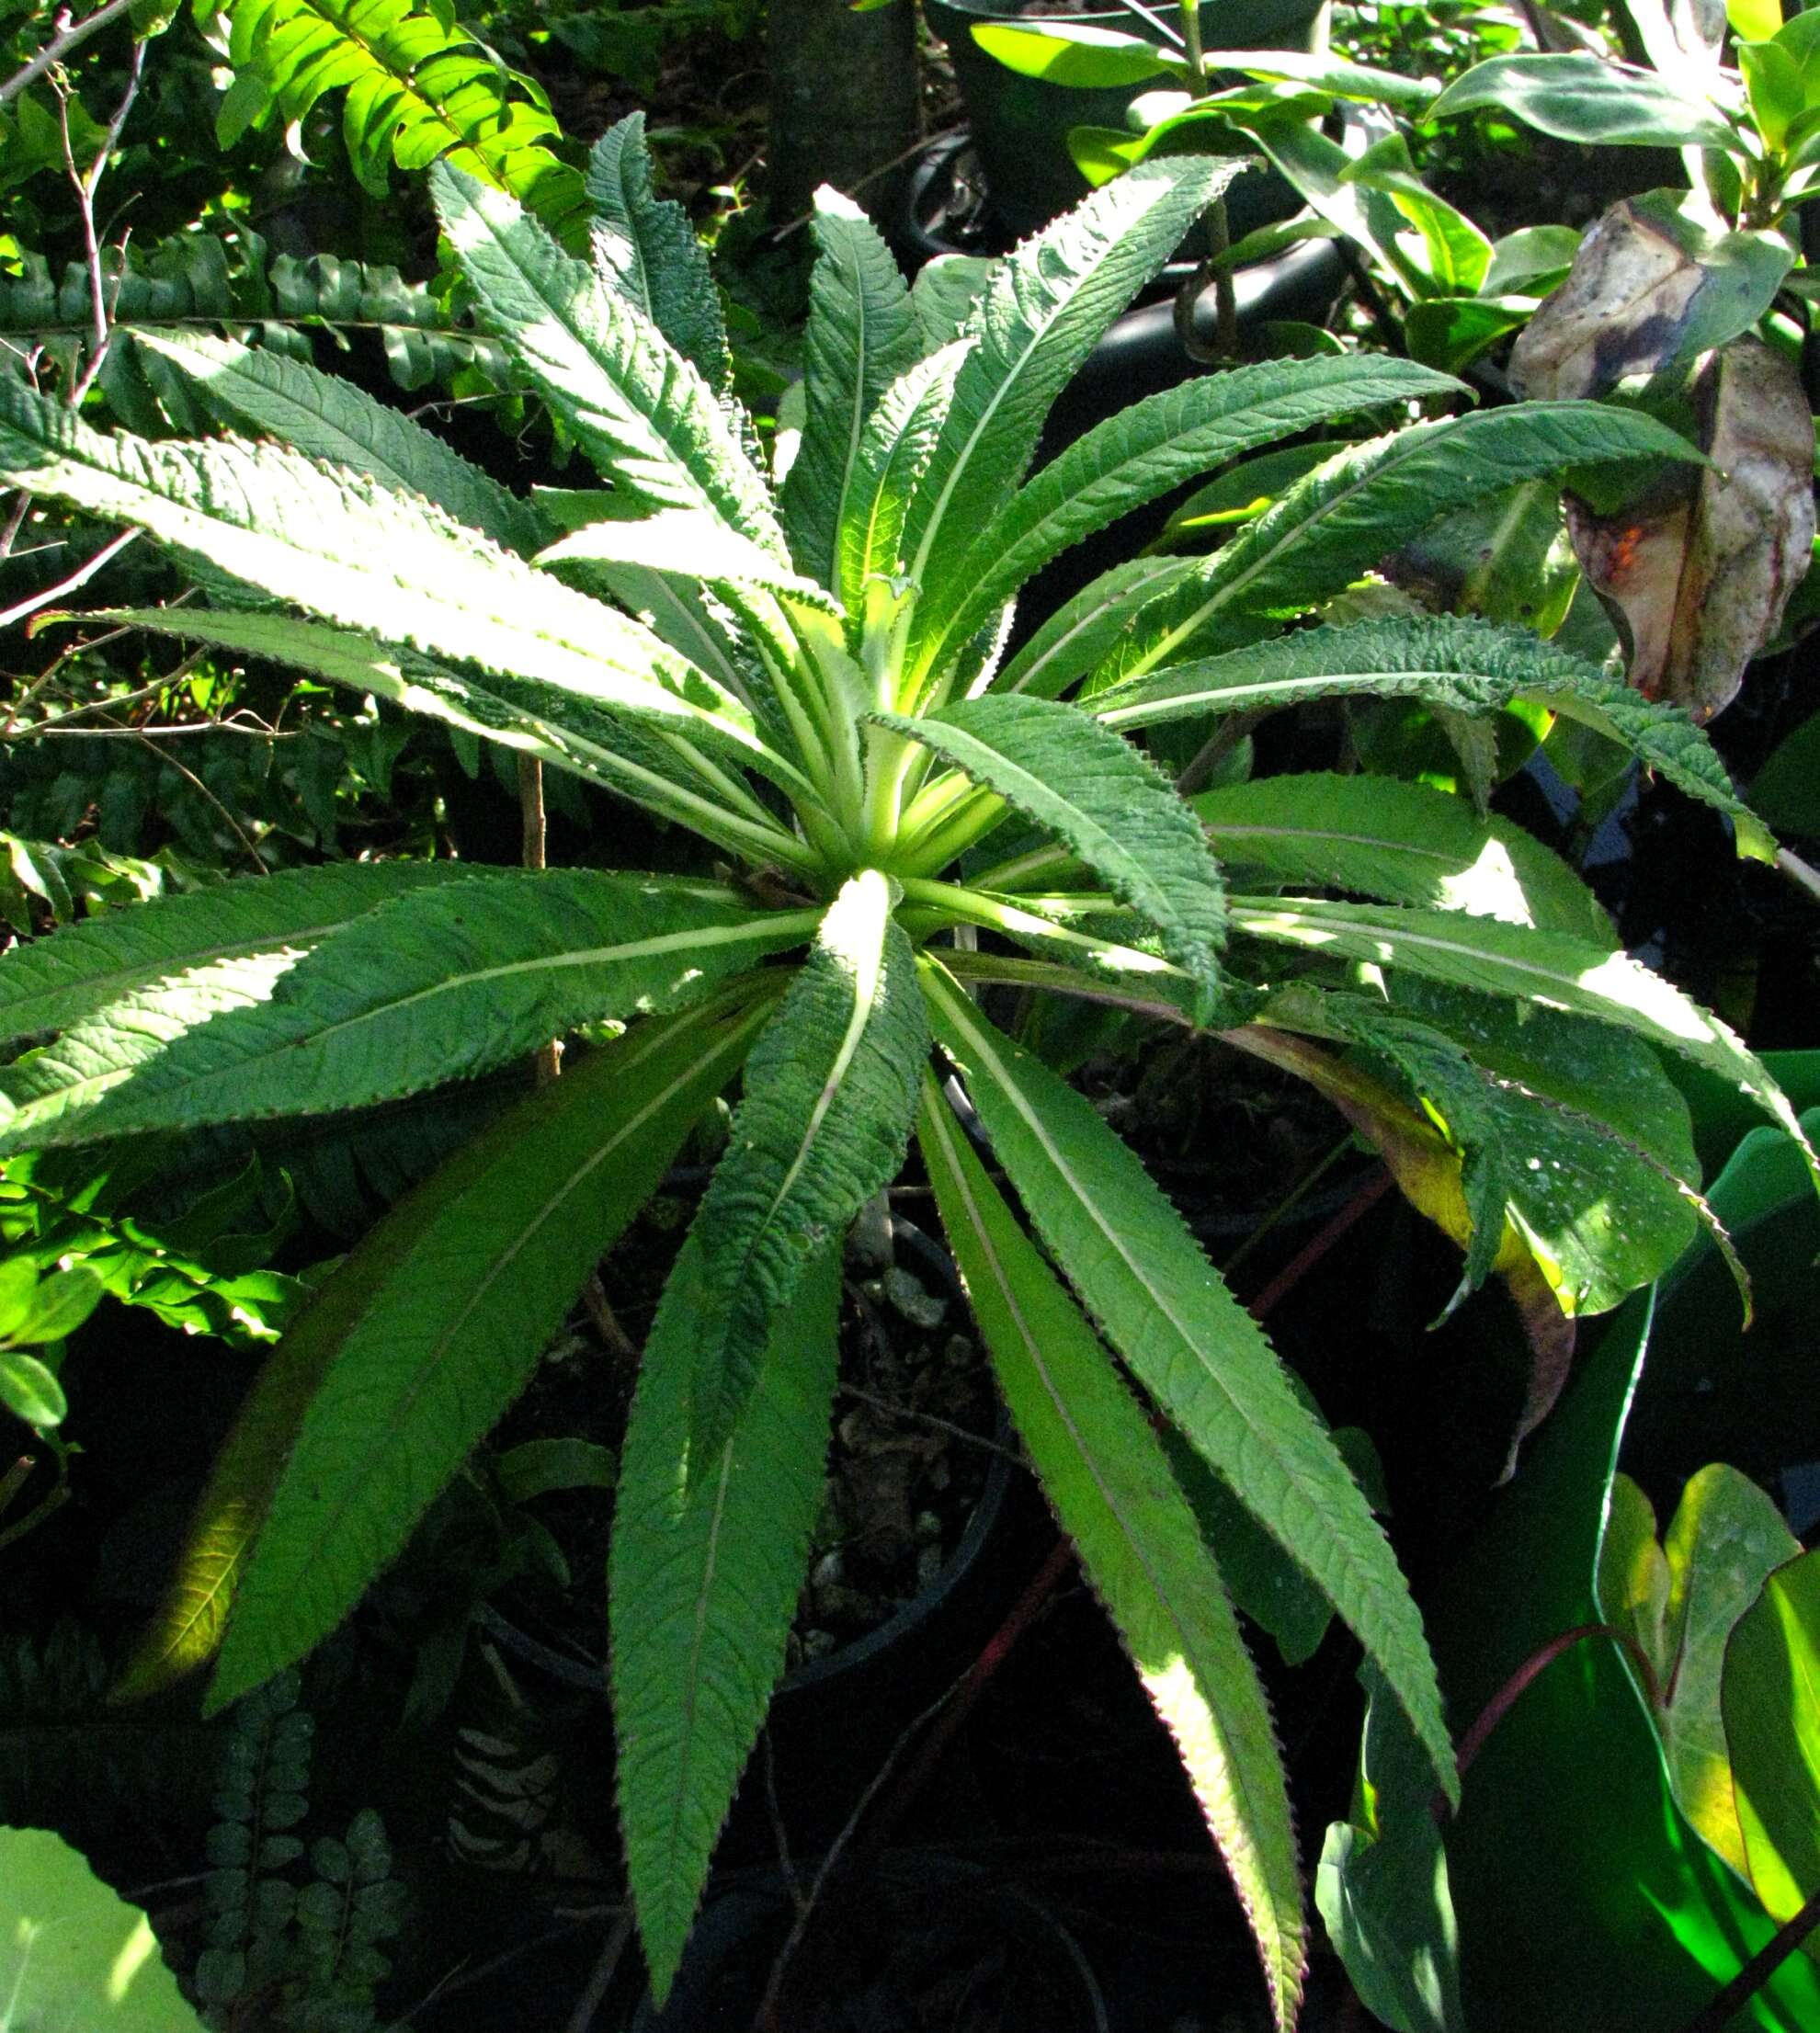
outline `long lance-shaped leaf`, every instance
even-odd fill
[[[1319,628],[1158,670],[1094,693],[1090,709],[1102,721],[1120,729],[1222,712],[1280,708],[1320,698],[1414,696],[1459,712],[1489,712],[1519,699],[1530,700],[1608,735],[1688,794],[1723,811],[1744,828],[1762,828],[1736,794],[1705,733],[1680,708],[1645,698],[1597,666],[1528,634],[1466,618],[1435,616]]]
[[[1613,948],[1617,938],[1597,899],[1570,867],[1517,824],[1496,815],[1482,819],[1466,801],[1416,783],[1393,778],[1306,772],[1223,787],[1188,800],[1223,865],[1258,868],[1292,885],[1341,889],[1393,903],[1457,910],[1562,932]]]
[[[1746,1095],[1796,1140],[1819,1186],[1820,1167],[1788,1100],[1767,1068],[1723,1023],[1663,979],[1627,956],[1573,937],[1451,913],[1342,903],[1304,897],[1229,899],[1233,929],[1259,939],[1409,971],[1455,986],[1539,1002],[1624,1028],[1709,1069]]]
[[[688,582],[749,588],[786,596],[833,611],[832,598],[816,581],[802,577],[766,549],[735,532],[721,518],[700,510],[668,508],[632,519],[607,518],[575,529],[544,549],[535,562],[546,567],[566,562],[631,565]]]
[[[431,194],[485,326],[506,348],[601,472],[649,506],[704,509],[782,559],[787,555],[765,482],[738,443],[711,388],[651,321],[559,247],[511,199],[443,163],[431,170]]]
[[[1416,426],[1346,451],[1302,480],[1255,523],[1154,603],[1099,675],[1109,680],[1155,671],[1195,646],[1219,650],[1268,633],[1270,619],[1299,613],[1331,596],[1445,513],[1474,503],[1493,490],[1602,461],[1644,459],[1691,461],[1701,456],[1689,441],[1647,415],[1584,402],[1523,403],[1442,423]]]
[[[717,397],[729,393],[733,371],[722,312],[705,251],[682,205],[654,197],[643,112],[634,112],[617,122],[593,145],[584,184],[593,216],[590,236],[596,269],[605,282],[650,319],[678,353],[694,365]]]
[[[1066,548],[1180,483],[1251,449],[1374,406],[1460,391],[1453,379],[1407,361],[1351,357],[1260,363],[1152,394],[1094,427],[1043,468],[981,532],[954,572],[928,590],[918,622],[920,668],[938,673],[951,644],[966,641],[1017,588]]]
[[[858,205],[825,187],[816,193],[813,227],[819,254],[812,278],[810,313],[804,339],[805,416],[800,448],[779,493],[793,554],[804,570],[833,591],[838,586],[839,539],[858,476],[859,452],[867,422],[888,388],[918,361],[923,344],[907,287],[890,250]]]
[[[1072,706],[1020,696],[989,696],[951,703],[927,719],[880,714],[880,721],[924,744],[1060,839],[1160,931],[1170,956],[1196,975],[1211,996],[1219,979],[1217,956],[1224,937],[1223,893],[1217,865],[1191,812],[1155,766],[1121,738],[1098,730],[1100,738],[1084,738],[1095,723]]]
[[[919,962],[937,1039],[961,1069],[994,1148],[1049,1252],[1134,1376],[1268,1531],[1314,1580],[1384,1671],[1450,1797],[1457,1797],[1457,1780],[1434,1670],[1418,1614],[1386,1539],[1340,1455],[1293,1390],[1263,1334],[1232,1296],[1178,1216],[1137,1160],[1086,1100],[988,1024],[940,965],[926,955]]]
[[[691,1237],[670,1276],[677,1300],[663,1309],[643,1353],[617,1490],[608,1584],[613,1710],[618,1748],[617,1786],[629,1877],[654,1996],[666,1996],[699,1901],[716,1838],[784,1664],[786,1642],[821,1502],[835,1377],[840,1245],[826,1246],[805,1272],[794,1303],[776,1320],[745,1402],[728,1437],[705,1465],[690,1461],[688,1425],[695,1309],[708,1304],[700,1244]]]
[[[1006,664],[994,682],[996,692],[1057,698],[1111,656],[1119,642],[1135,627],[1140,613],[1165,592],[1196,574],[1200,562],[1191,558],[1154,557],[1127,560],[1103,573],[1055,611]]]
[[[917,1136],[949,1241],[1004,1396],[1041,1482],[1182,1757],[1199,1802],[1231,1873],[1257,1943],[1278,2027],[1294,2023],[1306,1962],[1306,1928],[1290,1803],[1268,1706],[1217,1567],[1158,1440],[1075,1303],[1022,1232],[930,1081],[926,1086]]]
[[[910,575],[927,587],[939,585],[1024,473],[1050,406],[1107,327],[1167,256],[1209,200],[1236,172],[1236,165],[1184,158],[1144,166],[1096,193],[1000,264],[961,333],[976,341],[957,380],[953,402],[907,518],[904,547]]]
[[[236,880],[208,889],[103,914],[43,938],[20,942],[0,954],[0,1042],[63,1029],[123,996],[198,968],[268,948],[284,948],[301,953],[378,905],[417,886],[472,879],[472,869],[451,862],[342,863]]]
[[[426,505],[279,449],[230,441],[149,443],[122,435],[106,438],[9,379],[0,379],[0,479],[114,521],[139,524],[186,557],[330,620],[396,642],[556,686],[606,709],[656,722],[762,760],[763,748],[738,703],[638,623],[560,585]]]
[[[714,1462],[746,1399],[772,1326],[790,1303],[809,1264],[894,1176],[907,1145],[928,1038],[909,941],[892,918],[893,889],[885,877],[869,869],[848,880],[825,914],[815,947],[752,1054],[727,1150],[706,1193],[696,1225],[704,1267],[688,1323],[696,1353],[691,1397],[690,1484]],[[666,1290],[654,1332],[672,1332],[664,1313],[682,1302]]]
[[[264,435],[307,456],[369,475],[394,492],[423,496],[506,550],[524,555],[540,541],[540,522],[531,507],[426,428],[342,377],[330,375],[275,349],[245,346],[210,335],[149,330],[136,334],[136,345],[171,365],[216,417],[241,435]]]
[[[280,971],[243,967],[238,999],[216,994],[200,1023],[194,1018],[198,984],[179,978],[118,1002],[6,1071],[5,1088],[16,1109],[0,1126],[0,1151],[28,1149],[161,1130],[359,1107],[491,1070],[585,1021],[620,1018],[698,1001],[715,982],[813,935],[816,912],[756,912],[716,885],[582,870],[507,870],[406,894],[366,914]]]
[[[863,616],[868,585],[873,578],[895,579],[901,571],[901,540],[905,515],[944,424],[959,371],[973,342],[956,339],[911,369],[884,392],[865,426],[857,451],[839,532],[838,596],[849,615]]]
[[[269,1359],[210,1474],[167,1598],[130,1665],[120,1694],[147,1693],[211,1655],[233,1610],[209,1704],[220,1708],[299,1658],[331,1631],[404,1544],[417,1518],[527,1381],[589,1272],[654,1189],[694,1120],[736,1068],[768,1003],[763,994],[642,1026],[519,1103],[387,1215],[331,1277]]]
[[[160,609],[93,609],[93,618],[264,658],[369,694],[592,779],[747,857],[806,869],[812,865],[803,846],[750,796],[730,797],[724,785],[705,787],[688,743],[673,746],[634,721],[601,709],[571,690],[531,679],[494,675],[482,680],[372,637],[269,613],[172,607]]]

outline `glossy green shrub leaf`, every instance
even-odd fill
[[[739,1064],[766,1005],[764,997],[644,1023],[519,1103],[392,1211],[338,1267],[275,1351],[210,1474],[167,1598],[139,1647],[119,1696],[145,1694],[223,1649],[209,1700],[221,1707],[304,1654],[331,1631],[402,1547],[415,1521],[528,1380],[591,1268],[638,1211],[696,1119]]]
[[[692,363],[717,396],[729,393],[733,373],[723,314],[704,249],[682,205],[654,197],[651,158],[644,136],[644,114],[636,111],[615,122],[591,149],[584,184],[592,216],[590,237],[596,272],[654,324],[678,354]]]
[[[1452,1755],[1420,1618],[1382,1531],[1333,1443],[1291,1389],[1268,1340],[1234,1298],[1134,1154],[1107,1127],[1090,1105],[993,1028],[932,960],[922,962],[937,1039],[961,1069],[996,1154],[1046,1245],[1132,1373],[1268,1531],[1318,1583],[1385,1673],[1446,1790],[1455,1789]]]
[[[1030,27],[994,21],[975,21],[970,28],[973,40],[986,52],[1017,74],[1038,78],[1053,86],[1106,90],[1121,88],[1181,71],[1181,60],[1155,41],[1093,24],[1061,21]]]
[[[834,1391],[840,1254],[838,1242],[824,1248],[801,1277],[792,1304],[776,1315],[729,1433],[707,1459],[696,1459],[688,1433],[696,1318],[713,1303],[700,1244],[691,1237],[679,1258],[643,1355],[624,1450],[608,1574],[619,1806],[639,1928],[656,1997],[667,1993],[705,1882],[713,1846],[779,1675],[819,1508]]]
[[[6,1071],[6,1091],[17,1109],[0,1128],[0,1149],[20,1149],[210,1123],[358,1107],[490,1070],[585,1022],[624,1018],[700,999],[716,982],[811,936],[814,912],[761,913],[716,885],[582,870],[506,870],[408,892],[364,915],[279,971],[241,971],[248,991],[235,1006],[218,998],[200,1023],[190,981],[165,983],[104,1010]]]
[[[826,188],[817,193],[813,228],[819,253],[812,278],[809,321],[804,335],[805,416],[800,446],[779,494],[792,551],[802,569],[830,589],[837,590],[841,538],[863,489],[860,450],[869,420],[888,389],[918,362],[923,351],[917,320],[894,257],[870,221],[852,201]]]
[[[949,1241],[1001,1389],[1044,1489],[1175,1742],[1252,1927],[1278,2026],[1293,2024],[1306,1965],[1306,1928],[1286,1783],[1267,1703],[1217,1567],[1156,1436],[1080,1311],[1014,1220],[932,1083],[927,1084],[917,1134]]]
[[[750,1057],[725,1153],[705,1194],[693,1232],[700,1250],[700,1271],[688,1290],[666,1287],[653,1335],[679,1332],[670,1315],[684,1308],[694,1354],[689,1474],[706,1473],[734,1425],[775,1325],[814,1259],[842,1235],[864,1203],[894,1177],[906,1149],[927,1037],[908,939],[893,920],[888,879],[870,869],[847,880],[822,921],[816,943]]]
[[[1494,57],[1477,65],[1450,85],[1429,108],[1429,119],[1445,119],[1476,108],[1490,108],[1557,139],[1591,145],[1632,144],[1671,149],[1691,144],[1745,153],[1741,137],[1706,100],[1680,90],[1663,76],[1584,52]]]
[[[24,2033],[77,2026],[99,2033],[203,2033],[203,2022],[187,2003],[162,1955],[145,1912],[119,1896],[61,1836],[46,1829],[0,1828],[0,1998],[5,2000],[6,2026]]]
[[[1210,996],[1215,992],[1225,923],[1219,870],[1189,811],[1152,763],[1123,740],[1085,719],[1073,707],[1009,694],[957,701],[921,720],[881,715],[882,721],[928,747],[1056,837],[1158,929],[1172,958],[1195,975]]]

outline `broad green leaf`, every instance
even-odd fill
[[[1621,1475],[1614,1482],[1612,1516],[1599,1553],[1598,1599],[1604,1616],[1633,1637],[1654,1674],[1652,1711],[1677,1803],[1699,1833],[1743,1878],[1749,1876],[1721,1707],[1726,1645],[1737,1622],[1757,1600],[1772,1572],[1798,1556],[1802,1549],[1769,1496],[1734,1468],[1714,1463],[1689,1479],[1662,1546],[1655,1541],[1654,1514],[1644,1493]]]
[[[0,1346],[0,1405],[30,1426],[53,1429],[67,1417],[68,1402],[57,1376],[44,1361],[17,1349]]]
[[[1626,956],[1565,935],[1449,914],[1295,898],[1228,899],[1233,930],[1260,939],[1411,972],[1453,985],[1552,1005],[1622,1028],[1689,1059],[1744,1090],[1797,1141],[1811,1169],[1820,1171],[1787,1099],[1768,1072],[1728,1028],[1663,979]]]
[[[1730,1751],[1733,1791],[1752,1885],[1774,1921],[1788,1922],[1820,1889],[1820,1553],[1807,1552],[1770,1574],[1757,1602],[1738,1622],[1726,1651],[1722,1683],[1723,1728]],[[1810,1933],[1803,1946],[1819,1960],[1820,1948]]]
[[[908,1139],[927,1038],[909,942],[892,919],[893,892],[888,878],[869,869],[848,880],[824,917],[814,948],[752,1052],[725,1153],[705,1194],[694,1230],[701,1253],[701,1273],[686,1300],[667,1287],[653,1335],[679,1331],[665,1316],[685,1303],[694,1352],[688,1482],[711,1471],[748,1396],[765,1347],[811,1263],[897,1173]]]
[[[1313,629],[1233,652],[1175,664],[1093,694],[1091,710],[1109,725],[1120,729],[1225,711],[1280,708],[1327,696],[1416,697],[1458,711],[1484,713],[1527,699],[1616,740],[1681,790],[1727,813],[1743,828],[1757,827],[1705,734],[1680,709],[1644,699],[1598,666],[1520,631],[1496,628],[1469,618],[1432,616]]]
[[[835,1381],[839,1241],[824,1248],[803,1274],[794,1302],[777,1316],[730,1434],[706,1464],[691,1459],[689,1426],[694,1309],[710,1304],[700,1243],[690,1238],[673,1269],[669,1289],[680,1295],[661,1311],[643,1354],[621,1463],[608,1574],[617,1788],[630,1882],[655,1997],[666,1995],[687,1939],[718,1834],[779,1675],[820,1505]]]
[[[1097,193],[999,264],[962,332],[976,342],[957,376],[954,397],[906,519],[904,545],[908,574],[925,587],[938,586],[1022,476],[1050,407],[1109,324],[1166,258],[1205,204],[1236,172],[1236,165],[1183,159],[1145,168]]]
[[[1397,236],[1404,264],[1419,277],[1424,295],[1439,293],[1470,294],[1480,290],[1493,257],[1490,240],[1463,214],[1438,196],[1421,180],[1405,137],[1396,131],[1371,144],[1347,169],[1344,181],[1387,196],[1401,219],[1416,231],[1424,251],[1419,267],[1408,250],[1408,235]]]
[[[961,1070],[994,1148],[1045,1244],[1132,1374],[1257,1518],[1322,1587],[1385,1674],[1450,1797],[1456,1793],[1453,1759],[1420,1618],[1382,1531],[1338,1452],[1291,1388],[1265,1336],[1227,1289],[1171,1205],[1091,1106],[990,1026],[931,958],[920,963],[938,1040]]]
[[[547,1493],[582,1489],[612,1490],[619,1482],[618,1462],[612,1449],[577,1436],[562,1436],[522,1441],[495,1457],[493,1468],[502,1492],[515,1504],[523,1504]]]
[[[995,690],[1046,698],[1058,697],[1109,659],[1114,649],[1152,600],[1191,577],[1199,568],[1199,560],[1164,557],[1138,558],[1115,565],[1063,605],[1007,663],[995,680]]]
[[[584,185],[592,217],[590,237],[595,266],[601,278],[653,323],[679,355],[693,364],[715,395],[727,396],[732,383],[732,363],[719,297],[704,249],[682,205],[653,196],[651,158],[644,136],[644,114],[636,111],[615,122],[591,149]]]
[[[1225,929],[1220,873],[1191,813],[1155,766],[1130,744],[1100,728],[1074,707],[1028,697],[989,696],[950,703],[928,718],[877,715],[883,723],[921,743],[1058,838],[1109,884],[1117,896],[1156,926],[1171,957],[1195,975],[1210,995],[1215,991]]]
[[[1432,1793],[1421,1747],[1388,1698],[1380,1675],[1369,1665],[1362,1674],[1368,1695],[1355,1820],[1329,1824],[1315,1881],[1315,1899],[1328,1934],[1364,2008],[1397,2033],[1464,2033],[1466,2023],[1460,1995],[1459,1943],[1442,1836],[1431,1809]]]
[[[802,570],[831,590],[839,591],[840,547],[861,477],[860,449],[869,420],[888,389],[917,363],[923,350],[918,323],[894,257],[870,221],[851,200],[826,187],[817,193],[813,225],[818,254],[812,278],[809,320],[804,336],[805,417],[801,443],[779,497],[793,552]]]
[[[736,1068],[769,1001],[750,996],[642,1025],[520,1102],[386,1216],[336,1271],[272,1354],[211,1472],[166,1600],[139,1646],[116,1698],[148,1694],[211,1656],[234,1609],[209,1702],[218,1709],[299,1658],[332,1630],[403,1546],[415,1522],[530,1376],[586,1276],[655,1187],[689,1127]]]
[[[567,256],[510,199],[440,164],[429,179],[439,218],[474,296],[483,324],[502,342],[601,473],[651,508],[677,507],[708,511],[782,560],[786,555],[766,483],[751,463],[708,383],[645,316],[583,265]]]
[[[712,768],[689,744],[665,741],[574,687],[538,678],[494,674],[483,680],[368,636],[266,613],[174,606],[163,608],[95,610],[94,617],[277,662],[365,694],[377,694],[412,711],[593,779],[751,859],[808,868],[807,850],[734,778]],[[775,770],[782,759],[767,753],[761,767]]]
[[[1245,1909],[1261,1958],[1274,2017],[1280,2027],[1294,2022],[1306,1963],[1306,1931],[1289,1800],[1268,1705],[1213,1558],[1156,1437],[1079,1310],[1018,1226],[931,1082],[926,1081],[918,1138],[947,1235],[1001,1390],[1040,1479],[1177,1748]]]
[[[20,1150],[158,1130],[358,1107],[486,1072],[585,1022],[627,1017],[697,1001],[715,982],[813,936],[816,912],[756,912],[734,892],[711,884],[585,870],[496,870],[405,894],[363,915],[281,970],[242,967],[237,1006],[217,993],[205,1022],[192,1016],[197,984],[181,977],[113,1005],[7,1070],[5,1089],[17,1109],[0,1127],[0,1149]]]
[[[1267,362],[1199,379],[1145,398],[1088,431],[1041,471],[984,528],[948,578],[927,589],[918,623],[925,668],[938,669],[949,648],[967,640],[1024,582],[1069,546],[1195,475],[1254,448],[1375,406],[1458,391],[1458,383],[1405,361],[1347,357],[1328,359]]]
[[[94,1311],[106,1290],[98,1273],[88,1265],[77,1262],[65,1268],[59,1268],[40,1278],[25,1313],[9,1323],[4,1337],[17,1344],[49,1344],[61,1341],[84,1323]]]
[[[309,457],[368,475],[397,494],[421,495],[506,551],[526,554],[538,543],[538,520],[529,505],[402,412],[379,402],[345,377],[328,375],[272,347],[248,347],[208,335],[153,330],[136,334],[136,344],[171,363],[215,416],[245,435],[262,435]]]
[[[11,380],[0,381],[0,476],[38,494],[63,499],[105,519],[142,525],[179,555],[347,628],[570,691],[605,710],[647,719],[754,753],[761,748],[737,704],[637,623],[559,585],[429,506],[275,447],[225,442],[150,444],[123,436],[105,438]]]
[[[908,506],[943,426],[953,395],[955,380],[972,342],[958,339],[948,344],[900,377],[882,395],[862,431],[847,488],[847,505],[839,532],[838,596],[849,615],[863,615],[869,585],[874,578],[895,579],[901,569],[900,540]]]
[[[1396,903],[1461,911],[1564,932],[1614,947],[1617,939],[1597,899],[1568,866],[1519,827],[1499,817],[1481,819],[1465,800],[1400,779],[1309,771],[1259,778],[1199,794],[1188,801],[1227,870],[1257,868],[1291,885],[1335,888]]]
[[[1198,648],[1211,652],[1268,634],[1273,619],[1297,614],[1332,596],[1445,513],[1470,505],[1492,489],[1607,460],[1643,459],[1696,460],[1701,455],[1683,437],[1646,416],[1587,403],[1530,403],[1408,429],[1347,450],[1297,485],[1270,510],[1151,605],[1099,674],[1107,680],[1149,673]]]
[[[1429,109],[1429,119],[1445,119],[1486,107],[1557,139],[1598,146],[1626,143],[1672,149],[1693,145],[1746,153],[1741,136],[1705,98],[1678,89],[1658,74],[1585,52],[1494,57],[1473,67],[1444,91]]]
[[[1053,86],[1108,90],[1127,87],[1161,75],[1182,75],[1183,60],[1152,40],[1090,23],[1062,20],[1027,27],[1007,22],[974,21],[970,30],[976,44],[1009,70]]]
[[[0,1828],[0,2000],[5,2000],[5,2026],[24,2033],[81,2027],[84,2033],[203,2033],[203,2022],[186,2002],[144,1912],[115,1893],[62,1836],[47,1829]]]
[[[0,955],[0,1040],[63,1029],[120,997],[202,966],[268,948],[306,949],[375,906],[415,888],[471,878],[473,870],[450,862],[398,861],[335,864],[228,881],[208,889],[101,914],[42,938],[17,943]]]

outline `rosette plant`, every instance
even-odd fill
[[[1183,1757],[1250,1919],[1278,2022],[1294,2018],[1306,1954],[1302,1882],[1279,1750],[1220,1568],[1151,1421],[1158,1410],[1354,1630],[1450,1793],[1452,1754],[1419,1617],[1384,1535],[1319,1418],[1139,1161],[1086,1099],[999,1023],[1021,994],[1088,997],[1143,1023],[1206,1028],[1312,1078],[1379,1137],[1410,1191],[1466,1244],[1469,1278],[1504,1271],[1559,1321],[1649,1278],[1687,1239],[1694,1158],[1655,1048],[1687,1053],[1792,1121],[1774,1083],[1720,1023],[1623,955],[1577,880],[1515,829],[1432,789],[1330,775],[1227,785],[1189,804],[1131,736],[1154,724],[1386,691],[1428,698],[1462,726],[1519,694],[1618,733],[1691,792],[1735,811],[1725,777],[1689,722],[1529,638],[1448,619],[1283,630],[1416,529],[1488,487],[1605,460],[1689,457],[1665,426],[1587,403],[1409,421],[1462,393],[1446,376],[1395,358],[1337,358],[1249,366],[1139,402],[1028,476],[1046,411],[1102,330],[1177,244],[1230,169],[1167,162],[1105,188],[996,267],[962,321],[904,280],[851,205],[822,202],[801,420],[768,474],[731,391],[718,300],[680,213],[654,202],[634,122],[596,150],[594,264],[571,259],[508,198],[442,165],[433,189],[477,315],[605,484],[518,499],[344,383],[257,351],[170,337],[156,358],[234,435],[162,443],[98,435],[14,379],[0,379],[0,477],[150,533],[198,578],[198,601],[105,617],[372,693],[601,785],[711,845],[700,876],[373,864],[249,880],[91,922],[0,958],[0,1016],[28,1050],[6,1070],[0,1151],[17,1152],[365,1107],[518,1061],[583,1025],[593,1041],[396,1206],[330,1275],[265,1364],[203,1497],[178,1575],[124,1689],[144,1689],[218,1653],[209,1701],[225,1703],[304,1654],[337,1624],[529,1376],[567,1308],[716,1096],[738,1083],[729,1137],[649,1330],[625,1444],[608,1579],[620,1805],[642,1936],[660,1994],[676,1970],[727,1804],[779,1675],[822,1485],[845,1230],[916,1152],[1023,1443]],[[1346,415],[1404,427],[1342,451],[1214,557],[1120,564],[1002,657],[1018,588],[1064,547],[1211,465]]]

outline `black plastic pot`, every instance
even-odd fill
[[[1091,90],[1060,86],[1013,73],[981,49],[971,33],[975,23],[1019,19],[1033,11],[1013,0],[923,0],[930,32],[945,42],[1003,228],[1015,241],[1075,204],[1088,187],[1067,150],[1067,133],[1077,125],[1124,128],[1129,106],[1148,85]],[[1199,21],[1204,49],[1268,48],[1311,50],[1325,42],[1327,0],[1202,0]],[[1235,232],[1244,232],[1286,215],[1296,207],[1281,180],[1250,176],[1236,185],[1228,204]],[[1166,39],[1144,16],[1130,8],[1068,15],[1067,21],[1135,34],[1159,44]],[[1172,26],[1177,9],[1166,1],[1150,12]]]

